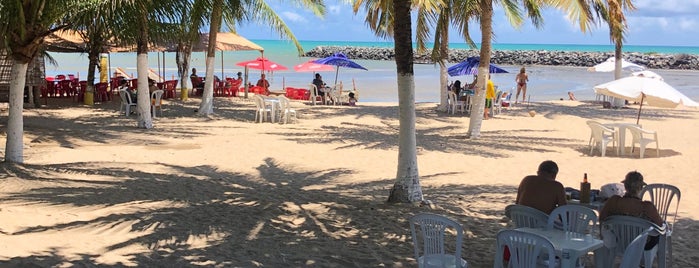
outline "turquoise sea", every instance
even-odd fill
[[[592,86],[613,80],[613,73],[601,73],[587,72],[585,67],[525,66],[531,78],[528,91],[532,101],[552,100],[567,97],[567,92],[572,91],[581,100],[595,99]],[[336,78],[343,83],[345,88],[352,88],[352,80],[356,81],[354,87],[360,90],[360,101],[379,102],[397,102],[397,91],[395,65],[394,61],[355,60],[369,71],[341,68]],[[285,87],[306,87],[312,80],[313,73],[294,72],[293,66],[311,59],[299,56],[296,48],[290,41],[268,40],[251,40],[265,48],[264,56],[277,63],[285,66],[289,69],[268,74],[273,90],[281,90]],[[415,64],[416,102],[439,102],[439,67],[431,64]],[[699,101],[699,71],[653,70],[663,76],[665,81],[693,99]],[[614,47],[610,45],[524,44],[493,44],[494,50],[529,50],[613,52]],[[68,74],[78,74],[83,80],[87,72],[87,55],[63,53],[51,53],[59,65],[46,67],[47,75]],[[234,64],[261,56],[258,51],[227,51],[217,53],[216,58],[215,74],[219,76],[233,76],[243,68]],[[153,53],[149,54],[150,68],[165,74],[166,79],[176,79],[175,53]],[[658,53],[671,54],[699,54],[699,47],[651,46],[624,45],[624,52]],[[305,51],[321,46],[394,47],[391,42],[300,41]],[[108,56],[112,68],[120,67],[130,74],[136,74],[136,53],[113,53]],[[514,76],[521,66],[504,66],[511,73],[493,75],[492,79],[500,89],[508,91],[515,87]],[[196,51],[192,57],[191,67],[196,67],[201,75],[205,68],[205,53]],[[323,72],[323,77],[327,84],[332,84],[335,79],[336,72]],[[471,82],[472,77],[449,77],[451,81]],[[452,43],[449,48],[468,49],[464,43]],[[259,78],[258,71],[251,70],[249,79],[255,81]]]

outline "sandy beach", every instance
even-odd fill
[[[699,157],[699,110],[643,107],[640,122],[644,128],[659,131],[660,158],[653,144],[642,160],[637,153],[620,157],[610,149],[605,157],[589,156],[587,120],[635,123],[638,105],[612,111],[592,102],[564,101],[535,102],[506,109],[494,118],[483,122],[481,139],[466,139],[469,117],[436,112],[434,103],[417,104],[417,134],[419,174],[425,198],[435,203],[436,208],[385,204],[397,168],[398,109],[396,103],[359,103],[357,107],[311,106],[296,100],[291,104],[299,113],[299,121],[293,124],[254,123],[253,101],[234,98],[215,98],[215,115],[206,119],[194,115],[200,99],[187,101],[165,100],[162,117],[155,118],[153,130],[136,129],[135,118],[118,114],[118,100],[89,107],[65,100],[51,100],[45,109],[25,109],[25,165],[0,164],[0,265],[4,267],[271,267],[416,267],[407,218],[419,212],[442,214],[460,222],[465,229],[464,256],[472,267],[492,267],[496,233],[507,226],[503,208],[514,201],[517,184],[525,175],[534,174],[541,160],[555,160],[561,169],[557,179],[566,186],[577,187],[586,172],[594,189],[608,182],[619,182],[628,171],[639,170],[649,183],[666,183],[678,186],[683,193],[673,237],[674,267],[694,267],[699,259],[699,204],[696,162]],[[3,136],[7,118],[5,110],[2,119]]]

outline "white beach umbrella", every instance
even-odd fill
[[[614,57],[610,57],[605,61],[601,63],[594,66],[588,68],[588,71],[595,72],[611,72],[615,70],[615,61],[616,61]],[[622,69],[630,71],[640,71],[645,69],[645,67],[639,65],[622,59]]]
[[[661,80],[636,76],[631,76],[594,86],[595,93],[640,103],[637,121],[637,125],[640,118],[640,114],[644,101],[649,105],[659,107],[674,108],[680,105],[688,107],[699,107],[699,104],[677,90],[673,87]]]
[[[630,75],[634,76],[651,78],[659,80],[663,80],[662,76],[654,72],[647,70],[643,70],[645,71],[640,71],[634,72]]]

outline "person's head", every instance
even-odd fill
[[[151,85],[155,84],[155,81],[152,79],[148,79],[148,84]]]
[[[318,73],[315,74],[315,79],[321,79],[321,75]]]
[[[196,74],[196,70],[197,72],[196,68],[192,68],[192,69],[191,73],[194,74]]]
[[[538,168],[537,175],[545,177],[552,179],[555,179],[559,170],[557,165],[554,161],[548,160],[546,160],[541,163]]]
[[[643,188],[646,184],[644,181],[643,176],[642,174],[636,171],[632,171],[626,174],[624,181],[622,181],[628,195],[637,196],[638,196]]]
[[[460,80],[456,80],[453,85],[454,88],[461,88],[461,84]]]
[[[239,78],[242,77],[242,72],[237,72],[237,75]]]
[[[126,85],[128,81],[125,79],[121,79],[119,82],[120,85]]]
[[[520,69],[520,73],[525,73],[526,72],[525,67],[523,67]]]
[[[265,79],[266,77],[267,76],[263,73],[262,75],[261,73],[261,79]]]

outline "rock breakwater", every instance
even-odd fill
[[[614,56],[614,52],[589,52],[533,50],[504,50],[492,52],[492,63],[506,65],[537,65],[591,67],[609,58]],[[692,54],[672,54],[625,52],[622,57],[631,62],[653,69],[666,69],[699,70],[699,56]],[[306,57],[325,57],[330,56],[334,53],[341,52],[351,59],[384,60],[394,60],[395,55],[392,48],[337,46],[318,46],[305,53]],[[449,49],[449,62],[459,62],[469,57],[479,55],[479,50]],[[430,52],[416,53],[414,57],[416,63],[433,63],[430,58]]]

